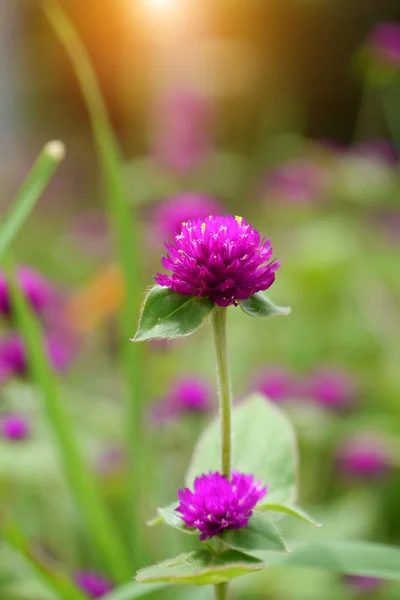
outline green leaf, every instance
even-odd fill
[[[183,296],[167,287],[156,285],[148,293],[143,304],[140,316],[138,329],[135,336],[131,341],[142,341],[154,339],[169,339],[187,336],[197,330],[216,307],[208,298],[192,296]]]
[[[65,148],[61,141],[51,141],[45,145],[20,189],[5,218],[0,229],[0,259],[13,241],[27,218],[33,209],[41,194],[51,178],[56,168],[65,156]]]
[[[257,559],[241,552],[234,550],[228,550],[218,554],[213,554],[206,550],[199,550],[177,556],[158,564],[140,570],[136,577],[137,581],[145,583],[162,581],[177,584],[208,585],[226,582],[235,577],[263,569],[265,565],[262,560]]]
[[[261,394],[254,394],[233,409],[233,469],[246,474],[252,474],[268,487],[267,498],[269,502],[291,504],[295,501],[296,493],[296,481],[297,453],[293,429],[284,414]],[[203,473],[219,470],[220,427],[219,420],[215,419],[203,433],[198,442],[186,478],[186,487],[191,487],[195,478]]]
[[[191,528],[187,528],[184,522],[175,511],[177,507],[177,503],[175,502],[165,507],[159,508],[157,510],[158,515],[146,523],[148,526],[152,527],[163,523],[175,528],[184,533],[194,535],[199,535],[199,531],[195,529]]]
[[[258,318],[263,318],[282,315],[289,315],[291,311],[290,307],[283,307],[274,305],[261,291],[244,300],[238,302],[241,309],[250,316]]]
[[[344,574],[351,574],[375,577],[400,581],[400,548],[364,542],[306,542],[293,544],[289,553],[269,552],[257,552],[257,556],[265,560],[268,566],[287,566],[319,569]]]
[[[228,530],[223,533],[221,537],[225,543],[233,548],[246,551],[263,550],[288,550],[278,530],[273,523],[270,522],[266,516],[262,513],[255,511],[250,519],[246,527],[236,530]]]
[[[317,527],[321,527],[321,524],[314,520],[307,512],[302,509],[298,507],[287,504],[266,502],[257,505],[256,510],[261,511],[273,511],[293,516],[303,520]]]

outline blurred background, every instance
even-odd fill
[[[399,335],[400,153],[400,5],[398,0],[105,0],[65,0],[61,3],[74,23],[92,59],[124,159],[123,175],[135,227],[142,293],[151,285],[165,246],[184,220],[221,212],[241,215],[269,239],[282,264],[270,295],[274,302],[293,307],[290,318],[257,323],[233,307],[229,312],[229,343],[233,388],[237,401],[257,389],[281,405],[297,429],[300,448],[300,503],[325,526],[315,531],[286,518],[283,525],[288,540],[320,539],[361,540],[400,544],[400,340]],[[87,111],[69,59],[35,0],[1,0],[0,11],[0,212],[4,213],[42,146],[50,139],[63,139],[68,154],[14,246],[21,269],[21,284],[45,324],[52,367],[59,372],[64,401],[83,452],[97,478],[122,536],[126,533],[123,494],[127,466],[122,433],[123,407],[119,350],[124,343],[115,324],[124,291],[105,212],[104,189]],[[40,547],[41,557],[64,566],[88,597],[102,597],[115,583],[85,532],[59,467],[57,454],[30,377],[23,344],[13,323],[0,279],[1,342],[0,347],[0,495],[2,508],[11,510],[22,531]],[[145,443],[141,459],[148,467],[141,505],[143,523],[176,497],[197,436],[216,408],[213,350],[208,326],[188,339],[144,345],[143,426]],[[369,578],[346,578],[316,571],[272,569],[232,586],[234,598],[281,600],[352,600],[364,595],[379,600],[399,599],[400,585]],[[46,600],[52,598],[6,545],[0,543],[0,596],[6,600]],[[191,538],[165,528],[142,528],[147,556],[136,556],[138,566],[173,555],[193,545]],[[132,314],[132,337],[138,315]]]

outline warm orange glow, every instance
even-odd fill
[[[81,334],[90,333],[102,319],[117,312],[123,302],[124,294],[124,283],[121,270],[114,264],[105,268],[92,279],[70,299],[68,307],[68,318],[75,331]]]

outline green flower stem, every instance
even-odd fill
[[[228,583],[227,582],[223,583],[222,583],[215,586],[215,600],[226,600],[227,596]]]
[[[230,481],[232,469],[232,399],[230,379],[227,352],[226,327],[226,322],[227,308],[217,308],[212,316],[217,365],[217,373],[219,404],[221,435],[221,446],[220,450],[221,464],[221,471]],[[215,586],[215,596],[216,600],[226,600],[228,585],[227,583],[222,583]]]
[[[217,362],[217,370],[219,405],[221,433],[221,472],[229,479],[231,478],[232,462],[231,452],[232,436],[232,397],[227,355],[226,330],[226,308],[218,308],[213,315],[213,322],[214,338]]]

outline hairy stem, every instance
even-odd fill
[[[220,446],[220,453],[221,471],[230,481],[232,469],[232,398],[227,353],[226,326],[226,308],[218,308],[213,315],[213,326],[215,347],[216,351],[219,407],[221,435]],[[227,582],[215,585],[215,596],[216,600],[226,600],[228,586]]]

